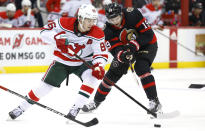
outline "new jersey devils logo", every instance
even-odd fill
[[[12,48],[12,49],[17,48],[19,48],[21,45],[24,35],[25,34],[17,34],[14,38],[13,42],[14,41]]]
[[[80,56],[82,55],[82,49],[86,48],[85,47],[84,43],[83,45],[78,45],[80,44],[76,43],[69,42],[68,45],[68,49],[69,47],[72,51],[76,52],[74,53]]]

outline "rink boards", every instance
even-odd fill
[[[32,29],[25,28],[21,29],[0,29],[1,32],[0,37],[0,73],[24,73],[29,72],[45,72],[49,65],[52,61],[54,45],[49,45],[41,40],[40,35],[40,29]],[[195,52],[199,55],[203,54],[203,50],[205,50],[205,28],[177,28],[171,27],[173,28],[165,28],[165,30],[161,32],[155,31],[158,41],[158,52],[155,60],[153,64],[153,68],[180,68],[201,67],[205,67],[205,56],[197,56],[194,52]],[[106,69],[108,69],[112,57],[109,57],[109,61],[107,65],[106,64]],[[184,46],[190,50],[188,50],[181,46]],[[192,50],[193,52],[189,51]]]

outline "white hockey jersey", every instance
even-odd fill
[[[27,17],[27,15],[24,15],[24,14],[20,8],[19,11],[18,9],[16,13],[18,18],[17,19],[18,23],[18,27],[34,27],[35,25],[35,19],[34,14],[31,13],[30,17]],[[29,24],[25,25],[27,21],[28,23],[29,21]]]
[[[78,19],[74,18],[63,17],[61,18],[49,23],[45,26],[41,32],[41,37],[44,42],[49,44],[53,44],[57,45],[55,39],[66,38],[68,42],[72,47],[74,52],[82,58],[87,61],[92,61],[93,64],[97,63],[101,63],[104,66],[108,59],[108,52],[106,46],[105,47],[104,33],[99,27],[95,26],[92,27],[90,31],[85,34],[83,34],[77,31],[77,20]],[[66,65],[73,66],[78,66],[82,64],[82,61],[78,59],[74,56],[70,56],[70,55],[66,53],[62,53],[62,51],[56,46],[54,50],[54,59],[57,61]]]
[[[144,6],[140,9],[139,9],[142,14],[146,19],[147,21],[152,27],[156,25],[162,25],[163,23],[160,18],[162,13],[162,9],[160,6],[158,9],[154,9],[156,8],[151,4],[148,4]]]
[[[6,13],[7,12],[0,12],[0,25],[1,23],[0,28],[2,24],[2,27],[4,27],[3,24],[8,24],[12,26],[10,27],[17,27],[17,20],[15,16],[14,17],[13,19],[9,19]]]

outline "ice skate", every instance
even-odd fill
[[[97,109],[100,104],[101,103],[94,100],[92,101],[88,104],[83,106],[82,111],[86,112],[90,112],[96,109]]]
[[[19,105],[17,108],[16,108],[10,112],[9,113],[10,118],[13,120],[20,116],[21,115],[23,115],[21,114],[25,111],[21,109]]]
[[[157,97],[156,99],[153,99],[149,101],[149,109],[151,112],[160,113],[161,111],[162,106],[159,101]]]
[[[70,110],[68,114],[67,113],[67,117],[71,119],[75,119],[80,110],[80,108],[79,108],[74,105]]]

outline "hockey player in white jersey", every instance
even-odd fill
[[[9,3],[8,5],[7,3],[6,10],[7,11],[0,12],[0,27],[7,27],[5,28],[17,27],[17,21],[15,13],[16,11],[16,7],[13,3]]]
[[[31,9],[31,1],[29,0],[23,0],[21,3],[22,7],[23,8],[16,11],[16,12],[18,24],[18,27],[29,27],[33,28],[35,25],[35,18],[33,13]]]
[[[87,101],[97,85],[96,82],[104,77],[104,65],[106,64],[108,57],[107,49],[104,42],[104,32],[100,28],[95,25],[98,16],[97,11],[92,5],[84,4],[79,9],[78,18],[70,18],[64,17],[47,24],[41,32],[41,36],[44,42],[57,45],[54,51],[54,60],[45,74],[42,79],[40,83],[39,87],[33,89],[28,93],[27,97],[32,100],[37,101],[41,98],[47,94],[54,88],[59,87],[68,75],[73,74],[77,75],[82,81],[82,84],[77,97],[76,101],[70,110],[67,116],[74,120],[80,110]],[[23,101],[19,106],[10,112],[9,111],[9,115],[12,119],[16,119],[19,116],[25,111],[33,104],[28,101]],[[74,52],[86,61],[93,65],[91,70],[80,60],[75,57]]]
[[[139,9],[142,14],[146,19],[149,24],[150,24],[153,29],[157,29],[162,30],[163,28],[163,21],[161,20],[162,8],[163,0],[152,0],[152,2],[143,6],[141,9]]]

